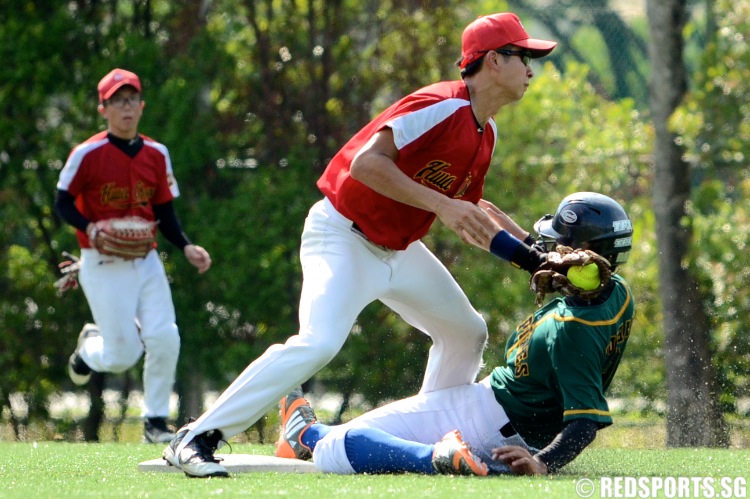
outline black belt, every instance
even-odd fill
[[[517,434],[517,433],[515,429],[510,422],[509,422],[502,427],[501,426],[500,432],[503,437],[508,438],[512,436]]]
[[[369,242],[373,242],[369,240],[369,239],[356,222],[352,222],[351,229],[356,233],[362,237]]]
[[[352,222],[351,229],[354,232],[363,238],[370,243],[386,251],[393,251],[392,249],[382,245],[380,245],[371,241],[361,229],[357,224],[356,222]]]

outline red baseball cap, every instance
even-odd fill
[[[536,39],[530,38],[517,15],[513,13],[505,12],[480,17],[467,26],[462,35],[462,59],[460,63],[461,70],[481,57],[488,51],[497,49],[509,44],[528,49],[531,53],[531,58],[539,58],[547,55],[556,47],[557,42]]]
[[[100,103],[108,99],[120,88],[127,85],[134,87],[139,92],[142,90],[139,78],[136,74],[126,70],[116,68],[114,69],[101,79],[98,85],[98,88]]]

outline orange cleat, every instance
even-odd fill
[[[279,438],[276,444],[275,456],[285,458],[293,459],[308,460],[312,458],[312,450],[301,442],[301,436],[311,425],[317,421],[313,408],[303,396],[301,389],[296,389],[280,400],[280,408],[281,426]]]
[[[437,473],[451,475],[465,475],[488,476],[488,466],[472,453],[468,445],[463,441],[460,433],[457,429],[444,436],[442,440],[435,445],[433,453],[432,462],[433,468]]]

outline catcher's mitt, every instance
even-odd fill
[[[555,251],[547,253],[547,261],[539,266],[532,276],[530,282],[530,289],[536,293],[536,305],[541,305],[546,293],[560,292],[567,296],[577,296],[589,300],[594,298],[604,289],[611,279],[612,272],[610,262],[605,258],[589,250],[574,250],[570,247],[558,245]],[[600,283],[594,290],[584,290],[573,285],[567,277],[568,269],[575,266],[585,266],[593,263],[598,267]]]
[[[154,228],[156,224],[139,217],[126,217],[103,220],[95,222],[87,232],[91,245],[101,253],[107,255],[116,256],[128,260],[145,257],[155,244]]]

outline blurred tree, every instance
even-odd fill
[[[684,45],[683,32],[687,18],[685,0],[647,1],[651,40],[650,56],[654,70],[651,85],[651,108],[655,128],[653,206],[656,215],[660,294],[663,306],[666,356],[666,378],[668,395],[667,444],[671,446],[717,446],[729,443],[727,429],[719,404],[720,387],[712,359],[710,321],[705,306],[705,299],[694,272],[687,263],[693,234],[688,202],[691,194],[691,174],[689,166],[683,159],[683,150],[667,123],[687,91],[687,75],[682,53]]]
[[[640,108],[646,108],[648,103],[647,80],[650,69],[648,65],[646,33],[641,33],[631,24],[627,24],[610,0],[561,0],[551,5],[546,2],[533,2],[517,0],[507,0],[511,11],[527,14],[529,18],[540,23],[551,33],[552,39],[558,40],[561,50],[551,53],[551,58],[562,71],[566,61],[573,60],[587,64],[595,69],[589,73],[589,80],[599,92],[612,99],[633,98]]]
[[[750,325],[750,291],[747,286],[750,269],[747,247],[750,242],[750,178],[746,167],[750,152],[750,56],[746,36],[750,31],[750,1],[707,1],[706,19],[699,18],[695,22],[707,25],[705,37],[708,41],[689,93],[669,122],[685,149],[684,156],[691,166],[693,193],[690,213],[694,217],[695,243],[691,249],[691,263],[698,270],[705,293],[713,299],[706,303],[714,332],[713,343],[717,353],[713,363],[719,371],[722,384],[722,400],[725,410],[735,411],[738,399],[750,397],[750,338],[746,333]]]
[[[0,378],[1,405],[13,414],[9,399],[10,394],[21,394],[29,411],[19,422],[47,419],[47,399],[64,381],[65,354],[80,325],[72,318],[83,315],[85,307],[55,298],[52,269],[56,268],[60,251],[74,240],[69,234],[58,239],[60,225],[51,212],[57,170],[62,166],[59,151],[66,149],[72,128],[63,122],[78,88],[75,55],[89,51],[82,29],[77,31],[67,6],[61,7],[51,2],[4,2],[0,15],[0,53],[5,61],[10,61],[0,75],[0,111],[4,117],[0,122],[0,197],[3,207],[4,222],[0,227],[0,322],[2,329],[0,340],[0,367],[4,375]],[[69,51],[59,51],[61,44]]]

